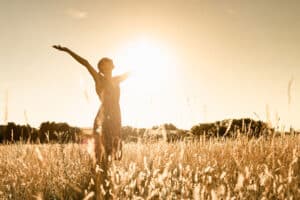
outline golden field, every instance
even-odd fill
[[[150,143],[130,143],[124,144],[122,161],[113,161],[109,171],[111,188],[110,192],[115,199],[300,199],[300,135],[288,135],[277,137],[263,137],[252,139],[241,137],[234,139],[217,138],[213,139],[202,139],[195,141],[191,141],[168,143],[162,141]],[[0,145],[0,199],[92,199],[96,196],[94,192],[95,182],[92,174],[93,164],[90,143],[84,144],[20,144]]]

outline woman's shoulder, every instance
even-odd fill
[[[99,83],[103,82],[104,81],[104,77],[101,73],[97,73],[96,79],[95,80],[96,84]]]

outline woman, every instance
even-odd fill
[[[106,159],[110,156],[116,160],[120,160],[122,156],[122,145],[120,136],[121,128],[121,115],[119,103],[120,93],[120,89],[119,84],[128,77],[128,73],[118,76],[112,78],[112,71],[114,67],[113,61],[108,58],[103,58],[99,61],[98,65],[99,73],[91,66],[87,60],[81,57],[69,49],[65,47],[59,45],[55,45],[52,47],[58,50],[63,51],[71,55],[74,59],[87,68],[87,69],[94,79],[95,83],[96,92],[102,104],[98,112],[94,121],[93,133],[95,137],[95,149],[96,161],[99,162]]]

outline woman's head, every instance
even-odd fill
[[[104,74],[111,73],[114,67],[113,61],[109,58],[105,57],[101,59],[98,63],[98,68],[100,72]]]

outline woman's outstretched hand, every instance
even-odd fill
[[[67,51],[70,50],[66,47],[63,47],[59,45],[53,45],[52,47],[58,50],[63,51]]]

